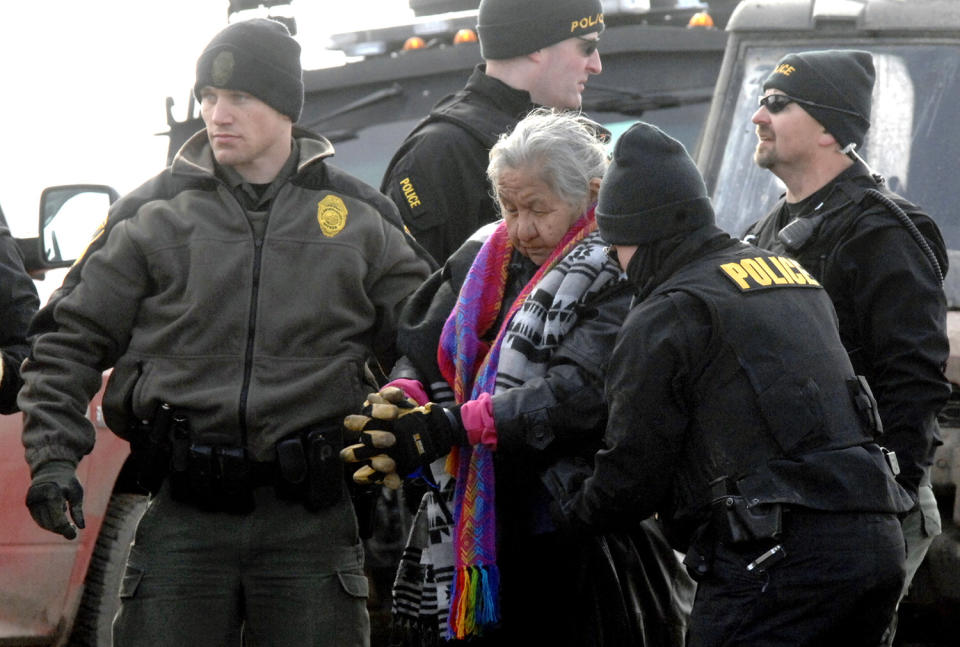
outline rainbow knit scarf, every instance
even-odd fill
[[[494,393],[500,347],[511,319],[543,277],[596,227],[594,210],[590,209],[570,229],[511,305],[492,343],[488,344],[482,340],[496,320],[501,309],[513,246],[509,239],[505,223],[501,222],[481,248],[461,288],[456,305],[444,324],[438,349],[438,364],[442,374],[452,386],[458,404],[477,397],[482,393]],[[457,478],[454,499],[454,526],[455,568],[448,619],[448,637],[460,639],[479,634],[499,621],[499,573],[496,562],[495,484],[492,453],[486,446],[480,445],[473,447],[463,447],[449,455],[447,469]]]

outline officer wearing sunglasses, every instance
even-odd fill
[[[950,351],[946,331],[946,300],[941,284],[948,267],[945,246],[936,223],[918,207],[889,190],[858,154],[869,127],[875,74],[872,55],[865,51],[829,50],[787,54],[765,80],[757,111],[752,115],[758,139],[754,161],[783,180],[787,192],[769,214],[749,228],[744,238],[762,247],[794,256],[824,286],[835,305],[842,339],[857,373],[866,377],[877,399],[884,430],[878,442],[895,452],[899,469],[897,481],[914,498],[914,509],[901,521],[907,552],[905,591],[935,535],[940,533],[940,521],[929,478],[935,445],[940,444],[936,416],[949,397],[950,386],[941,369]],[[886,634],[886,644],[892,644],[895,620]]]

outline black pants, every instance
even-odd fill
[[[741,646],[759,647],[816,646],[875,646],[892,616],[904,578],[905,549],[899,522],[893,514],[829,513],[793,509],[785,513],[782,543],[787,556],[764,572],[748,572],[745,566],[771,546],[771,542],[733,547],[717,545],[709,573],[700,579],[692,614],[688,647]]]

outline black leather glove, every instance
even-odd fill
[[[433,403],[411,407],[409,399],[395,405],[390,401],[393,397],[383,391],[380,395],[388,399],[387,403],[371,402],[361,415],[346,417],[344,426],[358,437],[359,444],[349,446],[341,452],[341,457],[348,462],[356,462],[378,454],[384,454],[392,460],[392,471],[403,477],[447,454],[453,445],[466,445],[468,440],[459,415],[459,407],[446,409]],[[375,477],[362,467],[354,475],[354,480],[362,484]]]
[[[33,518],[40,527],[63,536],[68,539],[74,539],[77,535],[77,528],[83,529],[85,525],[82,507],[83,489],[76,477],[74,464],[65,460],[54,460],[41,465],[35,472],[25,501]],[[66,516],[69,509],[70,517]]]

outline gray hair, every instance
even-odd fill
[[[509,134],[501,135],[498,142],[490,149],[487,176],[495,189],[504,170],[523,168],[536,171],[547,186],[570,205],[577,206],[585,204],[590,196],[590,179],[602,178],[609,161],[608,154],[594,127],[577,113],[555,111],[548,109],[536,109],[521,120]]]

